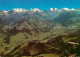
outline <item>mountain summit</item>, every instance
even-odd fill
[[[16,21],[17,22],[17,21],[22,21],[22,20],[36,19],[36,20],[41,19],[42,20],[42,19],[45,19],[45,20],[52,20],[53,21],[53,23],[67,24],[70,25],[70,23],[69,22],[77,23],[77,21],[80,17],[79,16],[80,16],[80,9],[68,9],[68,8],[61,8],[61,9],[57,9],[57,8],[51,8],[49,10],[41,10],[37,8],[35,8],[30,10],[22,9],[22,8],[16,8],[16,9],[13,9],[8,11],[0,11],[0,17],[3,18],[3,20],[6,20],[6,23],[10,22],[9,23],[11,23]],[[68,22],[68,21],[70,21]],[[77,19],[76,19],[77,18]],[[74,22],[73,21],[74,21]],[[72,23],[71,24],[72,24]]]
[[[71,8],[73,9],[63,8],[59,9],[55,8],[50,8],[49,11],[59,11],[57,12],[64,11],[75,11],[76,10],[80,11],[79,9],[75,9]],[[13,9],[8,11],[19,12],[27,12],[28,10],[20,8],[15,8]],[[31,10],[28,11],[39,12],[43,12],[45,10],[41,10],[37,8],[32,9],[31,7]],[[2,11],[5,13],[7,13],[7,11]],[[47,10],[46,9],[46,11],[47,11]]]

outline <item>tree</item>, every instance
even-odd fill
[[[77,45],[77,48],[75,50],[76,56],[80,56],[80,39],[79,41],[79,45]]]

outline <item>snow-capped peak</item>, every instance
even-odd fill
[[[61,11],[75,11],[77,9],[75,9],[71,8],[73,9],[66,8],[62,8]]]
[[[72,9],[69,10],[75,11],[76,10],[72,8]]]
[[[55,8],[50,8],[50,11],[57,11],[59,9]]]
[[[15,13],[26,13],[31,11],[32,12],[45,12],[37,8],[35,8],[30,10],[26,10],[21,8],[16,8],[8,11],[3,11],[4,14]],[[80,9],[75,9],[71,8],[73,9],[65,8],[58,9],[56,8],[50,8],[49,12],[50,11],[55,12],[59,12],[72,11],[80,11]]]
[[[3,13],[6,14],[9,12],[4,10]]]
[[[55,11],[59,12],[60,10],[56,8],[50,8],[50,11]]]
[[[21,9],[18,8],[16,9],[11,9],[15,12],[23,12],[27,11],[27,10],[20,8]]]
[[[69,11],[71,9],[65,8],[60,9],[62,10]]]
[[[35,11],[41,12],[43,11],[37,8],[33,8],[35,9],[30,9],[35,12],[37,12]]]
[[[53,11],[55,9],[51,8],[50,7],[50,11]]]

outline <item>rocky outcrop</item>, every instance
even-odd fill
[[[61,35],[59,36],[58,36],[49,40],[47,43],[48,44],[56,48],[63,48],[61,47],[65,46],[64,42]]]
[[[14,49],[13,49],[9,52],[4,55],[9,55],[22,56],[35,56],[41,54],[51,53],[55,53],[56,51],[59,52],[60,52],[61,49],[65,47],[63,47],[64,45],[64,43],[61,37],[62,36],[58,36],[58,37],[50,39],[47,43],[42,43],[39,41],[34,41],[28,42],[28,41],[19,45],[15,46]],[[7,51],[6,50],[6,52],[7,52]]]

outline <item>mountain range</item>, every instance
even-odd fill
[[[80,34],[80,11],[79,7],[78,9],[71,9],[65,8],[59,9],[55,8],[51,8],[48,10],[41,10],[37,8],[36,8],[29,10],[22,9],[22,8],[20,9],[16,8],[18,9],[14,9],[7,11],[1,11],[0,9],[0,51],[1,49],[0,53],[3,53],[5,56],[4,57],[8,55],[11,56],[11,55],[15,55],[19,57],[24,55],[26,56],[30,56],[39,55],[45,53],[49,53],[49,54],[53,53],[59,55],[60,52],[62,55],[64,50],[65,52],[65,46],[67,47],[65,43],[70,42],[68,41],[72,41],[77,42],[78,41],[80,37],[79,32]],[[44,53],[43,51],[44,49]]]
[[[37,8],[31,9],[32,10],[27,10],[20,8],[21,9],[17,8],[17,9],[13,9],[8,11],[0,11],[0,18],[2,18],[5,22],[5,24],[13,23],[18,21],[19,22],[25,20],[34,19],[38,20],[42,18],[43,19],[50,21],[54,23],[57,23],[58,25],[58,23],[62,25],[64,24],[65,25],[72,25],[74,22],[76,26],[77,24],[77,20],[79,24],[79,22],[78,19],[79,21],[80,9],[79,8],[75,9],[71,9],[65,8],[59,9],[55,8],[51,8],[48,10],[41,10]],[[77,18],[77,19],[76,20],[76,18]],[[73,22],[73,20],[74,20],[74,21]]]

